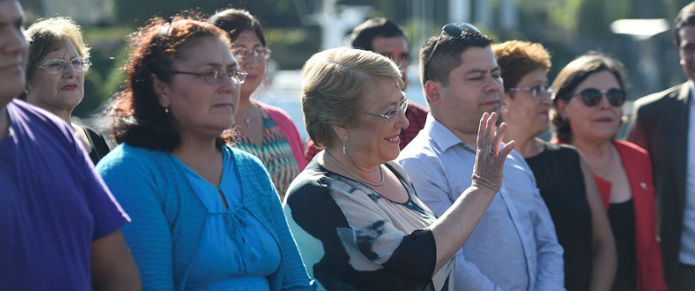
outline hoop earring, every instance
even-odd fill
[[[342,151],[343,155],[346,155],[346,141],[343,141],[342,146]]]

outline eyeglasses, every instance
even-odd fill
[[[252,56],[256,59],[262,58],[263,59],[268,59],[271,53],[271,50],[267,48],[263,47],[256,47],[251,50],[248,50],[244,48],[236,48],[232,50],[232,52],[235,58],[240,59],[246,59],[251,56]]]
[[[408,104],[408,100],[406,99],[399,104],[397,108],[388,112],[384,114],[375,113],[369,112],[362,112],[362,113],[374,116],[380,117],[387,121],[393,122],[395,121],[398,114],[406,111]]]
[[[457,39],[463,37],[465,31],[469,31],[480,34],[480,30],[471,24],[463,22],[465,23],[450,23],[443,26],[440,34],[433,48],[430,52],[423,65],[426,67],[430,61],[434,54],[442,37],[443,33],[451,37]]]
[[[522,88],[511,88],[507,90],[512,92],[523,91],[529,91],[535,99],[540,99],[543,97],[551,97],[554,91],[551,87],[547,87],[539,85],[534,86]]]
[[[67,69],[69,64],[76,72],[87,72],[91,64],[91,63],[88,59],[84,59],[80,57],[76,57],[68,61],[64,59],[51,59],[47,60],[42,64],[37,67],[45,71],[50,74],[60,74],[64,73]]]
[[[247,73],[243,71],[235,69],[226,70],[226,71],[218,69],[213,69],[198,73],[194,72],[178,71],[171,71],[171,73],[176,74],[183,74],[192,75],[200,77],[208,84],[213,86],[221,84],[226,79],[222,76],[226,76],[239,84],[243,84],[246,77]]]
[[[597,105],[601,102],[602,96],[606,96],[610,104],[615,107],[619,107],[625,102],[626,98],[626,91],[620,89],[612,88],[604,92],[602,92],[595,88],[587,88],[574,95],[579,95],[584,104],[588,107],[592,107]]]

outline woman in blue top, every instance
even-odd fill
[[[240,88],[245,76],[231,53],[226,33],[211,24],[177,15],[170,23],[160,19],[153,19],[133,35],[124,90],[117,95],[111,107],[114,119],[113,130],[116,140],[121,144],[98,164],[98,171],[133,220],[123,231],[141,272],[144,290],[302,290],[312,288],[283,215],[278,197],[266,171],[256,158],[227,146],[222,133],[232,125]]]

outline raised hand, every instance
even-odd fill
[[[507,156],[515,146],[514,140],[507,143],[500,149],[501,142],[508,126],[503,122],[498,129],[495,125],[498,117],[496,113],[484,113],[480,120],[477,137],[477,141],[476,159],[472,176],[472,184],[473,186],[486,188],[495,192],[498,192],[502,185],[504,164]]]

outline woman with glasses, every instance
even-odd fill
[[[255,157],[225,145],[230,136],[222,133],[232,125],[241,87],[245,75],[232,55],[227,34],[210,23],[177,16],[170,23],[160,19],[152,19],[132,36],[124,90],[117,95],[111,107],[114,120],[113,129],[118,146],[98,164],[97,170],[132,219],[132,223],[124,227],[123,232],[141,272],[144,290],[310,290],[310,283],[283,215],[280,202],[265,169]]]
[[[306,164],[303,152],[303,146],[296,127],[287,114],[279,108],[265,104],[251,97],[261,84],[265,75],[266,67],[271,51],[267,47],[262,27],[259,21],[247,11],[236,9],[228,9],[219,12],[210,17],[208,21],[228,33],[232,43],[232,53],[239,62],[241,68],[248,73],[246,82],[242,85],[240,99],[235,118],[235,128],[237,132],[237,139],[233,147],[241,149],[254,155],[260,159],[270,174],[272,180],[282,200],[289,185]]]
[[[27,70],[26,69],[27,89],[26,95],[20,97],[33,104],[43,108],[58,116],[69,124],[94,164],[107,154],[110,150],[103,136],[96,131],[88,127],[79,125],[71,122],[71,113],[83,99],[84,93],[84,77],[90,67],[89,56],[89,49],[83,39],[79,26],[69,18],[50,18],[32,24],[25,32],[29,47]]]
[[[577,151],[573,147],[548,143],[537,137],[549,130],[549,110],[552,103],[552,90],[548,84],[547,73],[551,66],[550,55],[541,44],[521,41],[506,41],[492,46],[504,80],[505,93],[501,107],[501,116],[508,125],[506,140],[513,140],[518,144],[515,148],[525,159],[534,174],[538,188],[551,214],[559,242],[564,250],[565,289],[570,290],[608,290],[612,285],[616,263],[615,245],[608,220],[590,168],[580,157]]]
[[[622,105],[626,99],[624,66],[618,61],[598,53],[589,53],[579,57],[568,64],[560,71],[552,86],[555,92],[551,114],[552,122],[556,129],[553,137],[557,142],[573,144],[592,171],[610,222],[616,245],[618,263],[612,290],[665,290],[661,254],[655,231],[656,224],[651,162],[647,152],[634,144],[616,139],[620,126],[623,122]]]
[[[401,90],[404,84],[397,66],[385,56],[365,50],[338,48],[317,53],[308,60],[303,69],[302,104],[307,130],[312,140],[323,148],[291,185],[286,198],[285,211],[292,231],[311,276],[317,280],[319,290],[453,290],[453,257],[468,238],[501,186],[503,165],[514,144],[500,145],[506,125],[495,128],[496,114],[482,116],[477,139],[477,157],[472,177],[460,177],[472,180],[472,184],[454,203],[452,207],[439,218],[419,199],[404,169],[393,161],[399,154],[399,133],[409,125],[405,113],[407,101]]]

